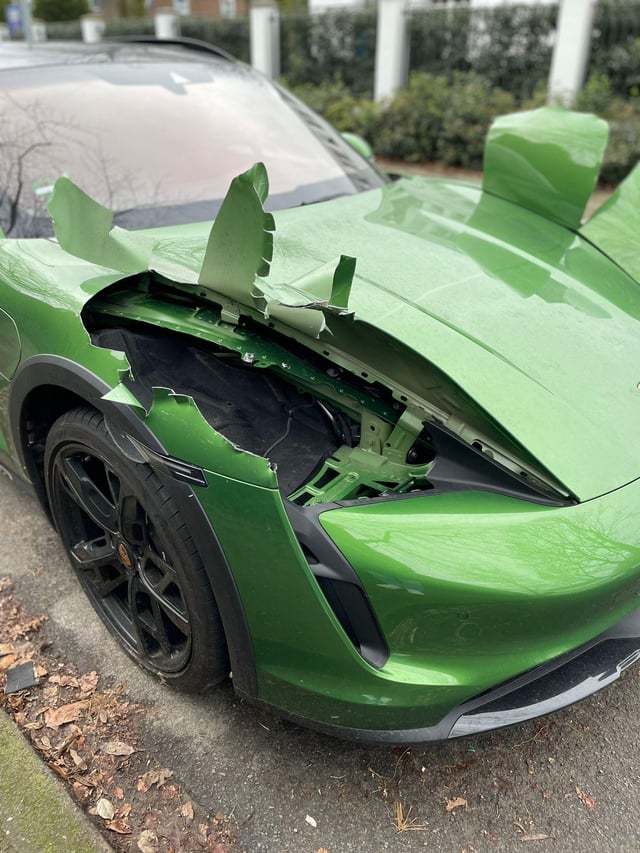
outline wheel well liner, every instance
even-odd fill
[[[48,513],[48,504],[44,485],[41,455],[49,428],[59,416],[75,406],[88,404],[103,413],[109,430],[129,435],[157,454],[166,454],[165,449],[144,422],[130,408],[104,400],[102,396],[111,389],[104,381],[87,369],[66,358],[53,355],[33,356],[23,362],[12,381],[9,400],[9,416],[12,435],[22,469],[32,483],[44,508]],[[250,697],[258,695],[254,652],[245,614],[231,570],[209,520],[189,484],[176,480],[159,467],[155,472],[171,490],[184,517],[188,519],[189,530],[202,559],[220,611],[229,653],[235,687]]]

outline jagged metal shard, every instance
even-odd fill
[[[356,264],[355,258],[343,256],[313,269],[292,283],[271,282],[268,278],[273,252],[274,217],[263,208],[268,193],[269,183],[265,165],[257,163],[233,180],[211,229],[197,283],[223,306],[223,318],[237,323],[243,307],[259,311],[266,319],[272,318],[304,334],[316,337],[327,328],[324,312],[349,314],[348,301]],[[166,262],[154,258],[154,240],[143,233],[133,233],[113,225],[113,213],[92,199],[66,177],[60,177],[56,182],[49,206],[57,239],[64,250],[89,262],[128,274],[156,271],[181,284],[193,284],[193,271],[175,264],[168,268]]]

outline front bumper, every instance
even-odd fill
[[[437,724],[419,728],[396,730],[383,730],[361,729],[328,724],[277,709],[278,714],[298,723],[338,738],[367,743],[418,743],[472,735],[522,722],[557,711],[583,699],[616,681],[624,670],[640,660],[640,607],[590,642],[578,648],[483,693],[454,708]],[[274,708],[263,702],[257,702],[261,706]]]

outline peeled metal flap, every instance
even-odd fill
[[[580,233],[622,268],[628,274],[640,282],[640,253],[638,249],[640,230],[640,164],[638,164],[618,187],[608,200],[604,203],[581,229]]]
[[[591,114],[579,113],[557,108],[546,107],[536,110],[512,114],[498,118],[489,130],[484,153],[484,190],[521,206],[572,229],[578,229],[588,201],[596,185],[608,138],[608,127],[606,122]]]

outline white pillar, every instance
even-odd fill
[[[406,85],[409,65],[409,41],[408,12],[406,0],[379,0],[378,8],[375,65],[374,98],[378,101],[392,96],[396,90]]]
[[[173,39],[179,37],[180,33],[180,28],[179,15],[175,12],[173,8],[159,8],[156,12],[154,18],[154,28],[156,39]]]
[[[87,43],[95,43],[101,41],[105,30],[105,22],[100,16],[92,14],[88,14],[81,17],[81,29],[83,41]]]
[[[277,79],[280,75],[280,20],[278,8],[267,5],[252,5],[250,11],[250,32],[251,66],[271,79]]]
[[[47,41],[47,35],[46,24],[44,21],[37,19],[33,19],[31,28],[32,32],[32,38],[34,43],[39,42],[43,42]]]
[[[556,37],[549,78],[548,97],[549,102],[569,107],[573,105],[585,79],[590,51],[594,17],[598,0],[560,0]]]

